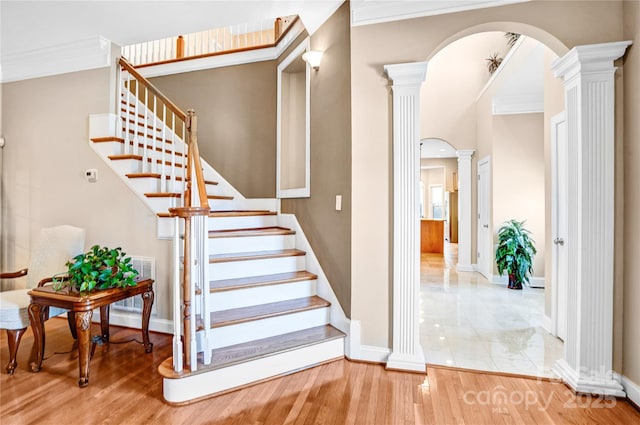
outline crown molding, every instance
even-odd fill
[[[2,57],[2,68],[1,81],[4,83],[86,70],[110,66],[111,56],[111,42],[100,36],[90,38],[21,53],[7,55]]]
[[[351,1],[351,20],[352,26],[357,26],[374,24],[450,13],[526,2],[531,0],[458,0],[424,1],[386,1],[360,0],[362,1]]]

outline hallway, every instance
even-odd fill
[[[457,259],[457,244],[445,244],[445,254],[421,254],[420,339],[427,363],[469,369],[548,377],[557,377],[551,370],[553,363],[563,355],[563,343],[542,328],[544,313],[544,290],[526,287],[521,291],[509,290],[504,286],[491,283],[479,273],[464,272],[456,273],[455,266]]]

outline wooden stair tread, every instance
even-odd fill
[[[310,280],[315,280],[318,276],[307,271],[298,271],[294,272],[291,272],[257,276],[210,281],[210,292],[218,292],[262,286],[281,284],[295,282]]]
[[[209,231],[209,238],[220,238],[243,237],[263,236],[282,235],[291,235],[295,234],[295,231],[282,227],[264,227],[262,228],[240,229],[225,230]]]
[[[300,312],[322,308],[330,306],[329,302],[317,296],[312,296],[308,297],[300,298],[295,299],[245,307],[213,312],[210,312],[211,328],[215,328],[227,326],[259,320],[274,317]],[[202,330],[202,325],[200,324],[197,327]],[[201,319],[197,319],[197,323],[201,323]]]
[[[144,193],[145,196],[151,198],[180,198],[183,194],[176,192],[153,192],[151,193]],[[231,200],[234,198],[230,196],[214,195],[207,195],[207,199],[224,200]]]
[[[212,210],[209,215],[209,217],[230,217],[251,216],[272,215],[276,215],[277,213],[273,211],[263,210],[222,210],[218,211]]]
[[[161,174],[157,173],[129,173],[124,175],[127,177],[130,178],[152,178],[161,179]],[[205,184],[212,185],[218,185],[218,182],[205,180]],[[184,179],[180,176],[176,176],[175,178],[177,181],[181,181]],[[168,180],[171,179],[171,176],[167,175],[164,177]]]
[[[282,249],[284,250],[261,251],[250,252],[230,253],[218,254],[210,255],[209,260],[210,263],[217,263],[239,261],[245,261],[265,259],[288,257],[297,256],[302,256],[306,255],[306,252],[296,249]]]
[[[273,211],[263,210],[213,210],[209,213],[209,217],[215,217],[219,218],[226,217],[233,217],[254,216],[277,215],[277,213]],[[161,218],[166,218],[171,217],[170,212],[160,212],[156,215]]]
[[[279,335],[221,348],[213,349],[211,365],[204,365],[201,352],[198,356],[198,363],[197,370],[193,372],[186,369],[180,372],[175,372],[170,364],[166,367],[159,367],[160,374],[165,378],[174,379],[207,372],[255,360],[309,346],[345,337],[344,333],[330,325],[325,325]]]
[[[142,155],[126,154],[117,154],[113,155],[109,155],[108,158],[111,160],[125,160],[130,159],[142,161],[143,159]],[[178,168],[183,168],[183,165],[179,163],[172,163],[169,161],[165,161],[163,165],[174,166]],[[159,159],[155,161],[158,164],[162,164],[162,160]],[[152,162],[152,158],[147,158],[147,162]]]

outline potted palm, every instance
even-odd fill
[[[495,256],[499,274],[502,275],[506,271],[509,277],[508,289],[521,289],[524,282],[529,283],[529,278],[533,271],[533,259],[537,251],[535,247],[534,241],[531,237],[531,232],[524,227],[524,221],[518,221],[513,219],[504,223],[499,230],[498,235],[498,244]]]

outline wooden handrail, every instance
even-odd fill
[[[188,118],[187,123],[187,129],[189,136],[189,154],[192,156],[194,163],[196,177],[198,194],[200,200],[200,204],[202,207],[209,208],[208,199],[200,157],[197,139],[197,117],[193,109],[189,109],[187,113]]]
[[[124,68],[139,82],[145,86],[150,92],[158,98],[179,118],[183,121],[186,121],[186,114],[170,100],[158,89],[148,80],[135,70],[135,69],[127,60],[120,56],[119,64]]]

